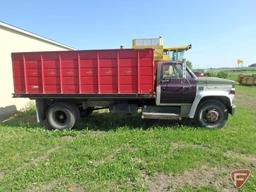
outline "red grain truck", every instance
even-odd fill
[[[234,114],[235,107],[232,102],[234,95],[234,81],[217,78],[197,78],[189,68],[184,64],[186,60],[176,61],[160,62],[154,61],[154,49],[110,49],[108,50],[58,51],[52,52],[36,52],[12,53],[13,69],[14,97],[19,98],[28,98],[36,100],[37,118],[38,122],[47,121],[50,128],[57,129],[64,129],[73,128],[81,116],[87,116],[94,110],[98,108],[107,108],[113,113],[132,113],[137,112],[140,107],[142,118],[161,119],[176,119],[189,118],[196,119],[201,126],[212,128],[224,126],[228,117],[228,113]]]

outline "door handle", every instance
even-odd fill
[[[162,83],[168,83],[170,81],[167,79],[159,81]]]

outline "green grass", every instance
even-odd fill
[[[181,192],[189,192],[193,191],[200,192],[207,192],[205,191],[210,192],[218,192],[218,190],[214,187],[209,186],[207,187],[197,187],[185,186],[181,188],[180,191]]]
[[[228,77],[226,78],[236,81],[238,81],[240,73],[241,74],[249,75],[256,74],[256,67],[244,67],[240,68],[232,68],[216,69],[210,69],[207,71],[213,74],[215,74],[216,77],[218,73],[222,71],[223,72],[227,73]]]
[[[230,183],[228,173],[235,168],[249,168],[254,172],[241,191],[252,191],[256,189],[256,182],[255,178],[256,168],[251,165],[251,161],[242,157],[256,157],[256,109],[238,105],[237,114],[229,119],[227,126],[222,129],[211,130],[203,128],[199,128],[188,122],[156,121],[149,121],[141,120],[139,115],[125,116],[116,116],[105,113],[96,113],[79,124],[77,130],[65,131],[48,131],[35,122],[34,109],[30,108],[27,112],[19,113],[11,119],[0,124],[0,191],[14,191],[35,190],[42,191],[46,189],[51,191],[65,191],[72,190],[77,185],[87,191],[148,191],[148,186],[144,176],[153,178],[160,173],[167,175],[178,175],[190,170],[199,169],[203,165],[211,167],[226,167],[227,171],[222,175],[223,179]],[[181,185],[179,191],[222,191],[206,182],[203,186]],[[256,95],[256,88],[237,86],[238,92],[245,92],[252,96]]]
[[[238,92],[242,94],[248,95],[254,97],[256,97],[256,90],[255,86],[246,86],[236,85],[236,87],[235,87]]]

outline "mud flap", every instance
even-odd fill
[[[45,102],[43,100],[39,99],[38,98],[35,102],[36,106],[36,110],[37,122],[40,123],[44,121],[45,119]]]

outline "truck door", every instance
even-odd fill
[[[186,78],[183,78],[183,103],[192,103],[194,101],[196,94],[196,82],[195,78],[191,75],[189,71],[187,69],[186,74]]]
[[[159,91],[158,96],[160,96],[160,100],[157,104],[163,105],[175,103],[192,103],[195,97],[196,91],[196,82],[192,75],[187,71],[186,70],[186,74],[185,78],[182,72],[183,71],[181,63],[165,63],[161,65],[160,74],[160,80],[158,84],[158,86],[159,86],[157,91]]]
[[[159,83],[160,89],[160,104],[177,103],[182,103],[183,101],[183,83],[182,72],[182,68],[179,69],[179,68],[178,64],[177,64],[166,63],[161,65],[161,78]]]

